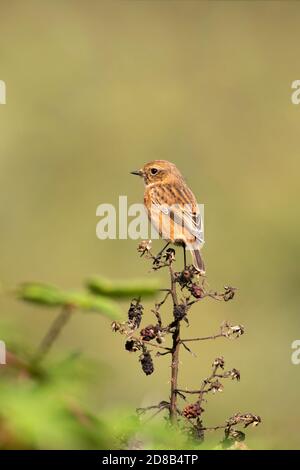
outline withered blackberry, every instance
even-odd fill
[[[130,352],[136,352],[140,347],[136,340],[127,340],[125,344],[125,349]]]
[[[189,288],[189,290],[194,297],[197,298],[201,298],[203,296],[204,292],[202,288],[198,285],[193,283]]]
[[[139,300],[133,300],[130,305],[130,307],[128,311],[128,324],[130,328],[135,329],[139,328],[142,318],[143,311],[144,307],[140,304]]]
[[[180,305],[175,305],[174,308],[173,313],[175,321],[176,320],[181,320],[186,316],[187,310],[187,306],[184,304],[178,304]]]
[[[157,327],[153,325],[149,325],[140,331],[140,332],[142,339],[146,341],[149,341],[157,336]]]
[[[201,415],[201,414],[204,410],[199,404],[198,402],[197,402],[193,404],[189,404],[183,409],[182,414],[185,417],[189,419],[193,419],[196,418]]]
[[[187,268],[180,272],[176,272],[175,274],[176,282],[178,282],[182,288],[188,286],[191,282],[194,276],[194,270],[193,266],[188,266]]]
[[[142,355],[141,354],[140,360],[142,367],[143,372],[147,375],[151,375],[154,371],[154,366],[152,358],[150,352],[146,350],[145,349]]]

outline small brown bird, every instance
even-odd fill
[[[186,258],[185,249],[190,249],[193,259],[193,263],[195,267],[201,274],[205,274],[205,267],[200,254],[200,250],[204,242],[199,210],[196,199],[194,195],[185,182],[181,174],[177,168],[173,163],[163,160],[155,160],[144,165],[142,169],[130,173],[143,177],[145,183],[144,202],[150,221],[162,238],[168,241],[167,247],[170,242],[184,247],[184,257],[186,266]]]

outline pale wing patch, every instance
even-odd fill
[[[203,225],[201,215],[198,210],[198,207],[191,204],[173,204],[169,206],[165,203],[163,204],[159,203],[156,197],[151,193],[152,210],[153,216],[158,211],[168,217],[168,219],[159,217],[160,221],[160,225],[165,225],[164,229],[160,229],[161,234],[165,231],[169,234],[175,231],[174,236],[179,239],[184,238],[184,233],[186,232],[195,237],[198,242],[204,243],[203,230]],[[175,226],[174,229],[170,226],[171,221],[174,221]],[[167,223],[170,227],[165,227]],[[196,208],[197,212],[194,212]]]

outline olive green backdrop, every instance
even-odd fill
[[[135,241],[99,241],[96,237],[96,206],[102,202],[117,204],[119,194],[128,196],[130,202],[141,202],[142,182],[129,175],[129,171],[156,157],[171,160],[182,171],[200,202],[205,204],[206,243],[204,253],[209,283],[215,289],[229,283],[239,288],[238,297],[231,303],[205,302],[193,309],[186,335],[213,334],[224,319],[245,325],[246,335],[236,341],[220,341],[193,345],[197,360],[182,350],[180,384],[195,386],[208,370],[215,355],[224,355],[228,366],[241,369],[241,383],[226,382],[224,393],[212,398],[206,416],[212,425],[237,411],[251,411],[262,416],[264,424],[248,433],[250,444],[259,448],[300,447],[299,429],[300,409],[299,404],[300,366],[291,365],[291,342],[300,337],[299,310],[299,153],[300,107],[291,104],[291,82],[299,78],[300,3],[292,1],[88,1],[0,1],[0,78],[7,84],[7,104],[0,107],[0,273],[2,285],[1,319],[14,325],[16,333],[34,347],[50,323],[54,313],[23,305],[12,300],[6,292],[20,282],[34,280],[49,282],[68,288],[80,287],[84,278],[97,272],[111,278],[159,276],[164,283],[165,273],[149,274],[149,265],[138,257]],[[109,321],[93,314],[75,316],[52,352],[76,349],[107,365],[105,384],[90,391],[90,403],[96,410],[104,406],[128,405],[132,408],[167,398],[169,369],[166,357],[156,360],[156,374],[148,378],[141,373],[136,357],[124,352],[121,337],[111,334]]]

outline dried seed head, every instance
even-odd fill
[[[145,241],[147,240],[142,240],[138,246],[137,251],[141,253],[143,256],[145,253],[149,253],[149,252],[151,249],[152,245],[152,241],[151,240]]]
[[[241,431],[231,428],[230,427],[227,436],[227,438],[231,438],[233,441],[237,442],[241,442],[245,440],[245,433],[244,433]]]
[[[225,437],[221,444],[224,449],[233,449],[238,448],[243,449],[240,447],[236,447],[236,445],[238,445],[245,440],[245,433],[242,432],[231,427],[227,427],[225,430]]]
[[[233,368],[230,372],[229,370],[229,375],[232,379],[233,380],[241,381],[240,380],[240,371],[236,370],[238,369]]]
[[[224,369],[225,363],[224,359],[221,355],[220,357],[217,357],[214,361],[212,365],[212,367],[221,367],[219,368]]]
[[[228,338],[237,338],[242,335],[243,335],[245,330],[243,325],[232,325],[228,322],[227,321],[223,322],[221,326],[221,330],[222,334],[226,336]]]
[[[165,340],[164,336],[164,332],[159,328],[157,328],[157,332],[156,341],[158,344],[162,344]]]
[[[234,298],[235,293],[237,289],[233,287],[228,286],[224,286],[225,292],[223,297],[224,299],[224,301],[228,301]]]
[[[244,427],[251,425],[255,427],[262,422],[260,416],[254,415],[250,413],[248,413],[244,415]]]
[[[244,334],[244,326],[242,325],[235,325],[237,326],[232,326],[230,327],[232,334],[236,337],[238,337]]]
[[[239,424],[244,424],[244,427],[248,427],[250,425],[257,426],[260,422],[261,424],[261,420],[260,416],[251,414],[251,413],[242,414],[240,413],[236,413],[235,415],[230,418],[227,422],[228,426],[230,427]]]
[[[166,261],[172,262],[175,261],[175,250],[172,248],[168,248],[166,251],[164,256]]]
[[[216,380],[212,382],[210,386],[210,390],[214,393],[218,392],[222,392],[224,388],[220,381],[218,380]]]
[[[119,331],[121,327],[120,323],[114,321],[114,322],[111,323],[111,328],[113,332],[115,332]]]

